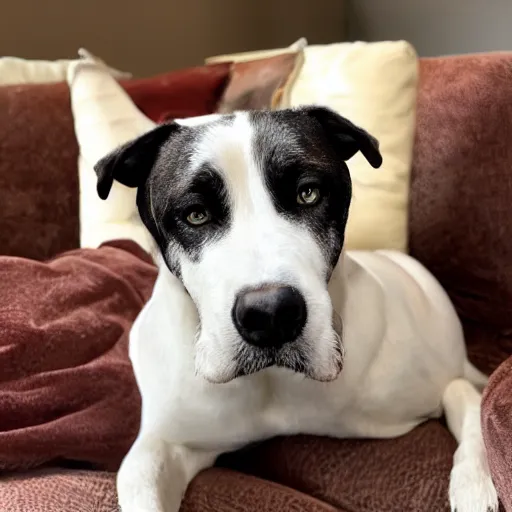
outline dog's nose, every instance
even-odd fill
[[[298,290],[289,286],[268,286],[259,289],[244,291],[237,296],[232,312],[234,323],[238,331],[245,341],[253,345],[263,348],[277,348],[288,342],[294,341],[300,334],[306,322],[307,316],[307,307],[304,299]]]

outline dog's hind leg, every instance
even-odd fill
[[[454,456],[454,464],[451,473],[449,491],[450,504],[452,512],[494,512],[498,510],[498,498],[491,477],[482,435],[480,418],[481,400],[481,395],[469,380],[463,379],[456,379],[447,386],[443,395],[443,405],[449,428],[459,444]]]

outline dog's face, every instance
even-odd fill
[[[223,382],[275,365],[289,368],[317,380],[326,381],[336,378],[342,367],[342,340],[333,325],[333,311],[327,285],[341,252],[351,197],[351,180],[345,161],[360,150],[375,168],[382,163],[377,142],[367,133],[328,109],[316,106],[292,110],[240,113],[220,117],[203,125],[185,126],[174,123],[161,126],[105,157],[96,166],[99,196],[106,199],[114,179],[128,186],[138,187],[137,201],[141,218],[155,239],[170,270],[181,280],[197,307],[200,323],[195,346],[196,371],[211,382]]]

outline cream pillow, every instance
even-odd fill
[[[94,164],[108,153],[124,143],[141,135],[152,129],[156,125],[136,108],[132,100],[111,74],[106,66],[90,59],[72,62],[67,70],[67,78],[70,89],[71,104],[74,120],[74,126],[79,148],[80,226],[80,247],[96,247],[105,241],[117,238],[129,238],[138,242],[145,249],[149,251],[152,247],[151,239],[140,219],[136,206],[136,191],[115,181],[108,199],[104,201],[99,198],[96,191],[96,175],[93,168]]]
[[[358,42],[306,47],[304,51],[304,63],[293,84],[283,107],[310,104],[325,105],[364,128],[379,140],[383,161],[382,168],[374,170],[359,152],[348,162],[353,184],[353,198],[346,233],[346,248],[351,249],[386,249],[407,250],[407,232],[409,187],[415,127],[415,111],[418,75],[418,59],[413,47],[405,41],[370,43]]]
[[[66,81],[66,75],[69,65],[77,61],[64,59],[51,61],[39,60],[32,60],[13,57],[0,57],[0,85],[12,85],[30,83],[46,83]],[[79,55],[83,58],[93,60],[101,64],[105,65],[103,61],[86,50],[81,48]],[[119,71],[113,68],[109,68],[114,76],[118,78],[129,78],[132,74]]]
[[[255,51],[221,55],[205,58],[205,64],[213,64],[225,62],[244,62],[266,58],[285,53],[291,53],[303,50],[308,44],[306,38],[301,38],[286,48]]]

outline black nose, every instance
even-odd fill
[[[300,334],[306,322],[307,316],[306,304],[301,294],[295,288],[288,286],[269,286],[258,289],[245,291],[237,296],[232,312],[234,323],[238,331],[245,341],[253,345],[263,348],[273,347],[277,348],[288,342],[294,341]]]

